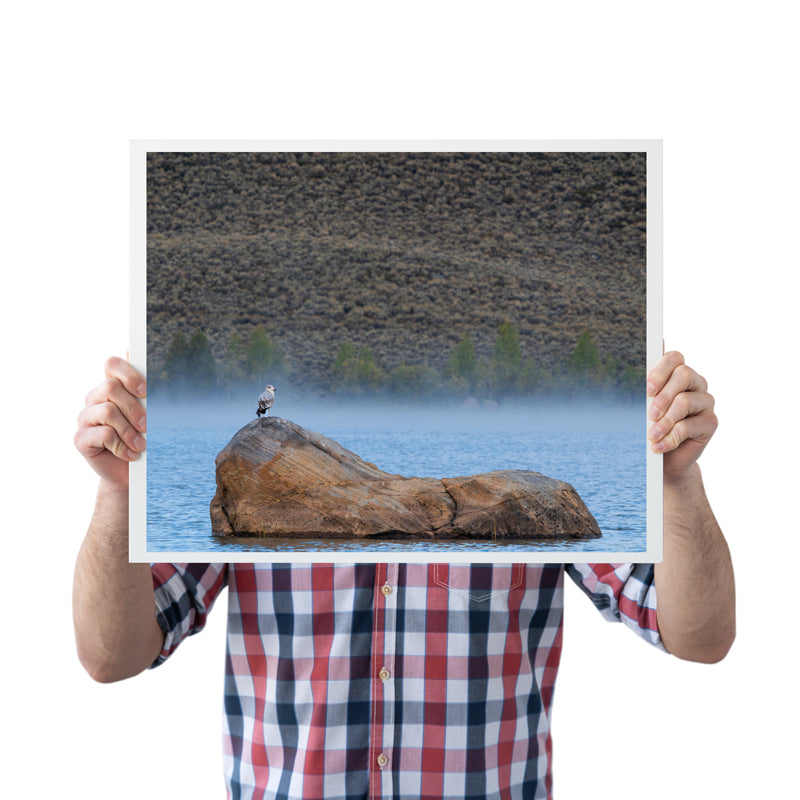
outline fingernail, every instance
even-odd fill
[[[652,403],[648,410],[648,416],[654,420],[659,418],[660,414],[658,407],[653,404]]]
[[[126,449],[126,456],[128,460],[136,460],[137,457],[138,459],[138,453],[137,453],[130,449]]]
[[[647,394],[650,395],[655,395],[656,393],[656,385],[650,382],[647,382],[646,386]]]
[[[146,444],[145,440],[141,436],[137,436],[134,440],[133,444],[136,450],[140,451],[144,449]]]
[[[652,440],[658,439],[658,425],[653,425],[648,429],[647,433],[647,437]]]
[[[146,417],[143,417],[138,420],[137,424],[137,428],[143,432],[147,431],[146,430]]]
[[[137,387],[136,392],[139,397],[144,397],[146,396],[147,386],[146,388],[146,383],[142,383]]]
[[[664,440],[660,440],[662,441],[654,442],[651,446],[653,451],[659,453],[666,449],[667,444]]]

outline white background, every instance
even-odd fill
[[[1,796],[33,798],[78,794],[85,798],[222,797],[220,722],[225,618],[219,607],[205,632],[184,644],[168,666],[118,685],[97,686],[83,672],[74,654],[70,598],[72,566],[93,504],[95,479],[71,446],[76,417],[87,391],[100,381],[103,359],[127,346],[128,141],[135,138],[434,139],[664,138],[665,173],[665,336],[709,381],[722,425],[702,462],[709,497],[731,545],[738,581],[739,637],[726,661],[714,666],[691,665],[655,652],[619,626],[608,624],[568,585],[563,664],[555,699],[555,785],[557,798],[785,798],[793,795],[798,705],[796,646],[798,539],[795,441],[798,175],[794,43],[784,4],[692,3],[549,3],[546,8],[510,3],[262,3],[29,4],[3,14],[2,264],[4,577]]]

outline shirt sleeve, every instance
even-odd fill
[[[151,564],[151,568],[158,622],[165,634],[164,648],[150,667],[155,667],[163,663],[186,637],[199,632],[205,625],[207,616],[220,592],[227,583],[227,564]]]
[[[666,652],[659,634],[656,611],[657,604],[653,564],[567,564],[566,569],[567,573],[592,601],[601,614],[609,621],[621,621],[649,643]]]

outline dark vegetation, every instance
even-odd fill
[[[645,362],[645,154],[625,153],[165,153],[148,155],[148,377],[152,389],[195,387],[226,393],[267,383],[307,391],[430,397],[453,393],[497,400],[532,395],[597,391],[627,395],[642,392]]]

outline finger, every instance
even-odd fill
[[[106,451],[124,461],[132,461],[138,458],[139,453],[127,447],[114,429],[109,426],[92,426],[79,428],[74,438],[74,443],[79,452],[90,461],[103,455]]]
[[[714,405],[714,399],[708,392],[692,391],[687,391],[678,394],[662,417],[648,429],[647,436],[653,441],[657,441],[665,437],[677,423],[683,419],[713,411]]]
[[[652,449],[658,453],[668,453],[680,447],[684,442],[693,441],[705,446],[713,435],[718,425],[716,414],[708,413],[680,420],[673,426],[667,436],[651,444]]]
[[[127,360],[117,357],[111,357],[105,362],[104,369],[107,378],[113,378],[119,381],[131,395],[141,398],[146,397],[146,381],[142,374],[133,368]]]
[[[130,449],[136,452],[140,452],[145,449],[146,444],[145,440],[114,403],[110,402],[105,402],[86,407],[79,415],[78,420],[79,428],[94,427],[99,427],[103,426],[112,428],[120,440]]]
[[[672,405],[676,397],[683,392],[696,392],[705,393],[707,389],[707,383],[704,378],[685,364],[681,363],[674,368],[665,384],[654,397],[648,410],[648,416],[653,420],[659,420]]]
[[[677,367],[685,363],[683,355],[675,350],[664,354],[658,364],[648,373],[647,380],[647,392],[649,396],[654,396],[663,389],[672,374]]]
[[[116,377],[110,377],[89,393],[86,398],[86,407],[108,403],[112,403],[118,408],[131,424],[141,432],[146,431],[146,413],[139,402]]]

